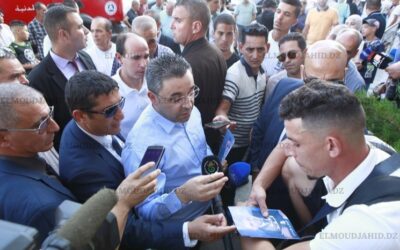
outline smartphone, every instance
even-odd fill
[[[214,121],[210,123],[206,123],[205,126],[206,127],[208,128],[219,129],[225,126],[230,124],[230,122],[228,121]]]
[[[155,166],[154,169],[157,169],[164,153],[165,149],[163,146],[153,145],[154,146],[149,146],[146,150],[146,151],[141,161],[140,166],[142,166],[147,163],[150,162],[155,162]]]

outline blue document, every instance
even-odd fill
[[[227,129],[222,143],[218,154],[218,159],[220,160],[221,164],[226,158],[233,146],[235,141],[234,135],[232,133],[229,129]]]
[[[264,238],[291,239],[300,239],[296,232],[294,228],[289,220],[286,215],[279,210],[273,209],[268,209],[269,215],[266,219],[262,214],[258,207],[240,206],[235,206],[237,207],[230,206],[229,210],[232,216],[234,222],[240,235],[245,237]]]

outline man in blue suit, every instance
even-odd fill
[[[48,106],[42,94],[30,87],[16,83],[2,83],[0,87],[0,98],[3,102],[0,106],[0,219],[34,227],[39,231],[39,243],[45,239],[49,232],[55,228],[55,210],[65,200],[77,201],[75,196],[61,184],[56,173],[50,168],[46,161],[38,156],[38,152],[48,151],[53,145],[54,135],[60,129],[52,117],[54,109]],[[140,177],[143,172],[151,168],[154,164],[148,164],[122,182],[117,189],[118,201],[111,211],[116,217],[120,234],[121,236],[124,231],[128,213],[133,207],[154,191],[159,171],[155,171],[144,178]],[[137,193],[138,187],[142,191]]]
[[[124,172],[120,156],[124,141],[119,135],[121,121],[123,117],[122,108],[124,104],[124,98],[120,96],[117,83],[111,78],[101,73],[94,71],[85,71],[77,74],[70,79],[65,88],[66,101],[73,118],[67,125],[63,133],[60,146],[60,177],[63,182],[81,202],[85,200],[103,187],[116,188],[124,178]],[[160,248],[179,249],[190,245],[193,239],[208,240],[233,230],[235,228],[225,226],[225,219],[219,215],[214,216],[204,216],[191,222],[175,221],[165,223],[145,222],[130,215],[122,243],[123,247],[148,248]],[[211,226],[216,221],[218,226]]]

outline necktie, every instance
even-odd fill
[[[74,61],[69,61],[69,63],[74,69],[76,74],[77,73],[79,72],[79,68],[77,63],[76,60],[72,60]]]
[[[122,148],[121,146],[117,140],[115,136],[112,136],[112,146],[116,153],[117,153],[120,157],[122,152]]]
[[[111,76],[115,75],[115,74],[120,67],[121,66],[116,57],[114,57],[114,58],[111,71]]]

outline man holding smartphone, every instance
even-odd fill
[[[164,55],[149,62],[146,73],[149,95],[152,104],[146,108],[129,134],[122,155],[122,159],[126,175],[134,171],[141,161],[148,146],[155,145],[161,145],[165,147],[164,156],[159,165],[161,173],[158,179],[158,184],[156,193],[148,198],[137,207],[138,214],[146,220],[161,221],[179,219],[191,220],[205,213],[210,206],[210,200],[218,195],[227,178],[221,172],[212,175],[202,176],[201,165],[203,159],[212,153],[207,144],[201,122],[200,112],[194,105],[194,100],[200,90],[194,83],[191,67],[185,59],[178,56]]]
[[[115,188],[123,181],[125,177],[120,155],[124,143],[118,134],[121,130],[121,121],[123,117],[122,108],[124,104],[124,98],[120,96],[117,83],[107,75],[94,71],[79,72],[69,80],[65,90],[67,104],[74,119],[67,124],[62,137],[60,152],[60,177],[64,185],[68,187],[81,203],[103,187]],[[206,217],[186,223],[187,228],[186,235],[183,235],[183,220],[163,223],[146,221],[130,216],[128,220],[124,237],[122,243],[123,247],[139,249],[146,248],[159,248],[180,249],[184,247],[184,238],[190,238],[190,235],[200,235],[206,239],[217,238],[220,234],[234,230],[230,227],[225,227],[224,219],[220,216]],[[218,224],[211,230],[206,226],[217,220]],[[146,171],[143,175],[147,173],[152,171]]]

